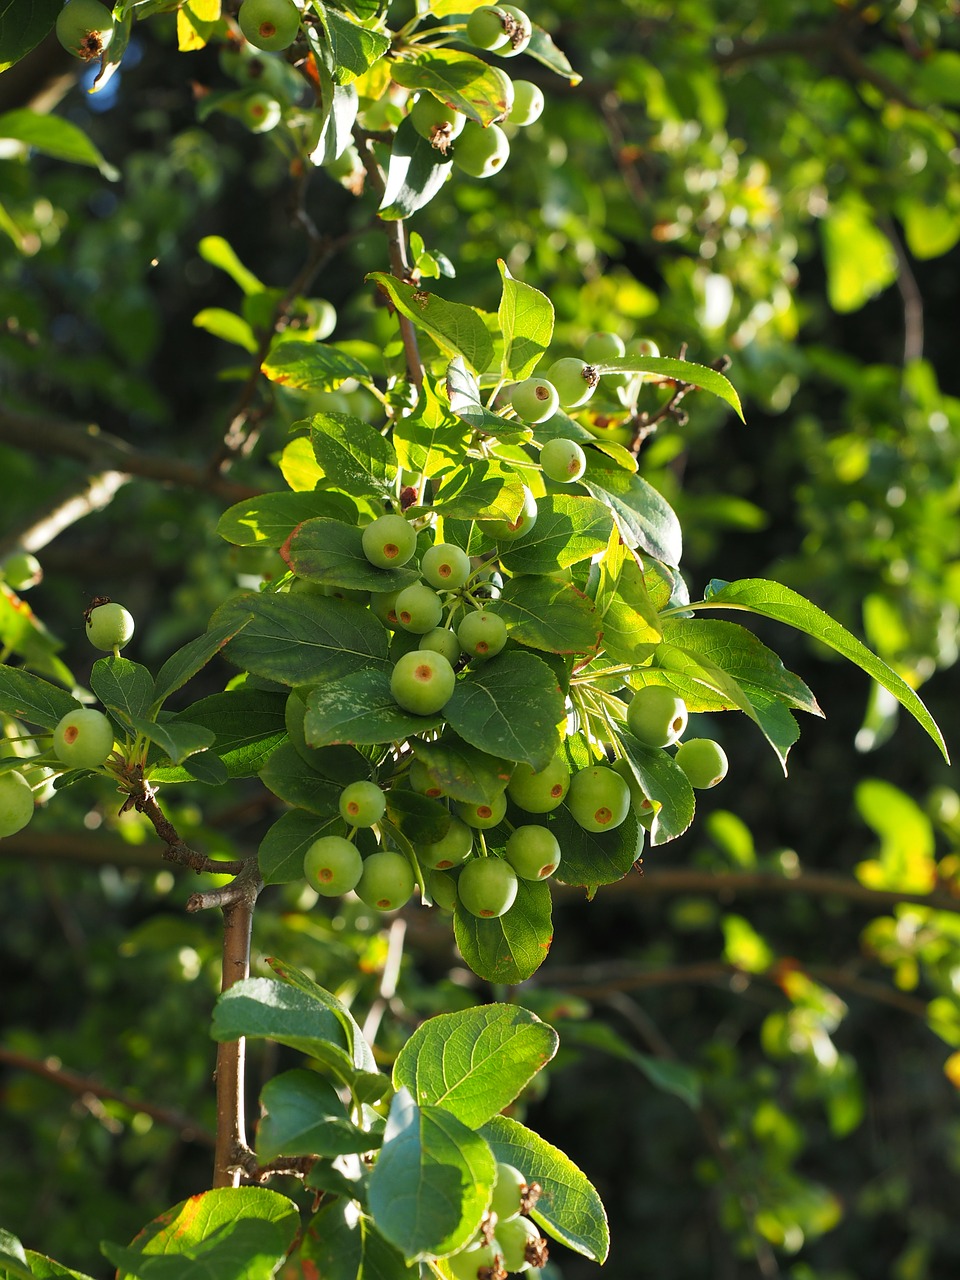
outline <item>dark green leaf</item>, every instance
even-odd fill
[[[549,298],[533,287],[513,278],[504,260],[497,260],[503,283],[499,314],[500,329],[503,335],[504,349],[501,373],[502,378],[520,381],[531,375],[550,344],[554,325],[554,308]]]
[[[522,880],[518,881],[517,897],[512,907],[500,918],[481,919],[466,911],[458,902],[455,909],[454,925],[457,945],[464,960],[477,975],[491,983],[515,985],[528,979],[547,957],[553,938],[551,893],[547,883]]]
[[[458,681],[453,694],[443,711],[445,718],[458,735],[470,744],[491,755],[515,761],[527,761],[536,771],[545,768],[556,752],[560,739],[560,727],[565,721],[564,699],[554,674],[546,663],[531,653],[509,650],[470,671]]]
[[[365,279],[375,282],[390,299],[398,311],[430,335],[443,352],[452,358],[460,355],[478,375],[487,369],[493,357],[493,342],[479,314],[472,308],[460,303],[449,302],[432,293],[406,283],[382,272],[372,272]]]
[[[147,716],[154,698],[154,681],[148,669],[124,658],[111,655],[95,661],[89,681],[91,688],[105,708],[116,714],[121,720],[132,724],[135,718]]]
[[[362,550],[362,529],[325,517],[316,517],[300,524],[285,544],[283,554],[291,568],[299,577],[331,587],[382,592],[397,590],[416,581],[419,576],[417,569],[409,567],[387,569],[372,565]],[[370,619],[379,626],[374,617],[367,612]]]
[[[213,749],[226,767],[228,777],[255,777],[270,755],[286,737],[283,695],[242,687],[228,692],[211,695],[190,706],[168,723],[176,724],[180,720],[212,730],[216,734]],[[185,769],[163,767],[151,770],[151,777],[160,782],[179,782],[187,780]]]
[[[413,844],[434,843],[442,838],[450,828],[450,812],[444,804],[416,792],[392,788],[387,793],[387,814],[395,829],[400,831]]]
[[[597,886],[618,881],[630,870],[642,851],[644,832],[633,812],[629,812],[624,822],[614,830],[594,833],[584,830],[574,819],[565,804],[553,811],[549,827],[561,846],[561,861],[556,874],[557,879],[565,883],[587,887],[592,892]]]
[[[394,1087],[407,1087],[419,1105],[431,1103],[446,1109],[471,1128],[479,1127],[510,1104],[533,1077],[554,1057],[560,1040],[554,1029],[520,1006],[502,1004],[479,1007],[436,1016],[423,1023],[405,1043],[396,1060],[393,1073]]]
[[[568,80],[571,85],[578,85],[583,78],[575,71],[566,57],[554,42],[549,34],[536,24],[532,24],[532,36],[525,52],[540,62],[558,75]]]
[[[404,119],[395,134],[387,170],[386,183],[378,215],[385,220],[396,220],[406,218],[429,203],[442,187],[451,171],[451,158],[435,147],[415,129],[409,119]]]
[[[369,1151],[378,1144],[372,1134],[361,1130],[349,1120],[343,1103],[331,1084],[315,1072],[300,1069],[284,1072],[268,1081],[261,1091],[262,1114],[258,1125],[255,1148],[260,1161],[264,1163],[280,1156],[316,1155],[331,1158],[342,1154]]]
[[[572,583],[555,581],[548,577],[522,574],[509,580],[494,607],[507,626],[511,639],[536,649],[565,654],[586,653],[596,650],[600,640],[601,624],[596,608],[592,601]]]
[[[451,410],[474,429],[499,438],[523,438],[529,436],[529,429],[516,421],[510,422],[489,410],[482,404],[478,380],[465,366],[462,358],[458,357],[450,362],[447,372],[446,389]]]
[[[362,671],[321,685],[309,693],[304,727],[308,744],[318,747],[336,743],[360,744],[388,743],[436,727],[441,721],[440,715],[422,716],[404,711],[396,702],[391,692],[389,674],[384,668]]]
[[[397,472],[397,461],[392,445],[375,429],[360,419],[347,414],[327,412],[314,415],[310,424],[314,453],[331,487],[343,489],[352,496],[380,497],[391,492]]]
[[[509,103],[504,99],[502,81],[493,72],[489,64],[472,54],[445,48],[419,49],[393,65],[390,73],[396,82],[408,88],[430,90],[437,98],[481,124],[490,124],[506,115]]]
[[[187,757],[212,746],[215,740],[215,734],[213,730],[191,722],[170,720],[162,723],[157,723],[144,716],[129,714],[127,718],[133,729],[162,750],[174,764],[180,764]]]
[[[4,71],[22,58],[42,40],[52,28],[62,6],[60,0],[0,0],[0,72]]]
[[[195,780],[210,786],[222,786],[229,780],[230,774],[225,764],[216,753],[209,749],[195,753],[187,758],[183,767],[187,774]]]
[[[436,742],[412,741],[415,756],[426,765],[431,777],[449,798],[469,803],[487,802],[502,794],[514,768],[514,762],[490,755],[448,734]]]
[[[514,1119],[498,1116],[481,1128],[498,1161],[509,1163],[522,1170],[528,1181],[540,1183],[541,1195],[530,1217],[573,1250],[599,1263],[605,1261],[609,1247],[609,1233],[605,1212],[597,1192],[586,1177],[566,1155]]]
[[[335,9],[327,5],[319,5],[317,9],[332,49],[332,60],[339,82],[345,83],[363,74],[386,53],[390,46],[390,38],[382,32],[369,29],[348,20]]]
[[[342,1027],[353,1064],[358,1069],[370,1074],[379,1075],[373,1053],[358,1024],[349,1010],[338,998],[318,984],[304,972],[289,962],[268,956],[267,962],[279,977],[310,997],[336,1017]],[[379,1076],[383,1086],[382,1091],[368,1094],[371,1101],[383,1096],[388,1084],[386,1076]]]
[[[370,380],[370,373],[360,362],[333,346],[315,342],[303,342],[291,339],[286,339],[274,345],[261,367],[262,372],[274,383],[296,389],[334,391],[350,378],[366,381]]]
[[[101,152],[78,126],[58,116],[21,108],[0,115],[0,139],[17,141],[54,158],[98,168],[104,177],[114,181],[119,175],[117,170],[107,163]],[[9,7],[4,11],[0,8],[0,72],[6,59],[6,32],[10,11]],[[33,0],[33,7],[50,12],[39,0]]]
[[[260,779],[271,792],[288,803],[323,818],[332,818],[337,816],[340,787],[332,784],[316,772],[290,742],[279,745],[272,753],[259,772]]]
[[[64,690],[22,669],[0,665],[0,710],[6,714],[52,731],[64,716],[79,709],[81,704]]]
[[[701,1081],[699,1073],[684,1063],[662,1058],[655,1058],[636,1050],[608,1024],[593,1020],[587,1022],[571,1023],[565,1034],[564,1045],[582,1045],[597,1049],[628,1062],[637,1067],[655,1087],[675,1096],[695,1110],[699,1107],[701,1098]]]
[[[341,1199],[323,1208],[306,1231],[299,1253],[300,1262],[317,1268],[312,1274],[325,1280],[415,1280],[420,1274],[419,1264],[408,1265],[400,1252],[385,1240],[369,1217],[354,1213],[348,1199]],[[308,1179],[308,1185],[315,1185],[312,1180]],[[304,1264],[304,1275],[309,1275]],[[341,1185],[335,1182],[333,1190]]]
[[[537,499],[538,515],[531,531],[516,542],[502,544],[501,560],[512,574],[541,574],[553,572],[592,557],[606,549],[613,526],[612,514],[604,502],[581,496],[557,494]]]
[[[661,378],[689,384],[709,392],[723,400],[733,408],[743,421],[742,407],[738,394],[726,377],[715,369],[692,362],[666,357],[640,357],[628,356],[597,363],[596,367],[600,373],[613,372],[640,372],[657,375]]]

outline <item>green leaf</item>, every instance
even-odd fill
[[[397,129],[391,149],[384,192],[378,214],[384,220],[397,220],[406,218],[429,203],[439,191],[450,174],[452,159],[419,134],[407,117]]]
[[[215,735],[213,750],[226,768],[228,778],[254,777],[272,753],[286,737],[284,713],[284,696],[252,688],[241,687],[224,693],[214,694],[195,703],[165,723],[174,725],[181,721],[211,730]],[[151,768],[150,777],[159,782],[182,782],[189,778],[185,768]]]
[[[62,680],[66,683],[72,682],[69,672],[54,655],[62,646],[47,629],[27,602],[0,582],[0,646],[23,658],[28,665],[35,670]]]
[[[319,490],[306,492],[285,492],[265,494],[239,502],[223,513],[218,522],[217,533],[226,541],[237,546],[281,547],[296,526],[315,516],[342,518],[341,496]]]
[[[255,1148],[260,1162],[265,1163],[279,1156],[315,1155],[332,1158],[345,1153],[359,1153],[371,1150],[379,1144],[373,1135],[360,1129],[349,1120],[343,1103],[333,1086],[315,1072],[300,1069],[284,1072],[270,1079],[262,1089],[260,1098],[262,1113],[258,1126]]]
[[[503,284],[498,316],[503,337],[504,347],[501,377],[520,381],[531,375],[550,344],[554,326],[554,307],[549,298],[537,289],[513,278],[504,260],[497,259]]]
[[[298,577],[327,586],[351,590],[367,590],[381,592],[397,590],[418,580],[420,574],[416,568],[404,567],[385,569],[372,564],[363,551],[361,529],[327,517],[314,517],[304,522],[295,529],[282,549],[282,555]],[[380,625],[374,617],[366,611],[376,625]]]
[[[215,740],[215,733],[210,729],[187,721],[157,723],[145,716],[129,714],[127,718],[133,729],[160,748],[174,764],[180,764],[186,757],[211,747]]]
[[[391,79],[407,88],[429,90],[443,102],[484,126],[507,115],[508,104],[503,95],[502,82],[488,63],[470,53],[443,48],[417,50],[394,62],[391,68]]]
[[[375,283],[389,298],[398,311],[405,316],[418,328],[429,334],[444,353],[451,358],[460,355],[477,374],[485,372],[493,357],[493,341],[479,314],[472,308],[460,303],[449,302],[432,293],[401,281],[383,272],[374,272],[367,275],[366,279]]]
[[[288,962],[269,956],[266,961],[281,978],[316,1001],[335,1016],[342,1027],[353,1065],[358,1069],[370,1074],[379,1075],[373,1053],[358,1024],[349,1010],[338,998],[318,984],[304,972]],[[388,1085],[387,1077],[381,1075],[384,1091]],[[374,1100],[382,1096],[382,1092],[369,1095]]]
[[[117,1280],[184,1280],[185,1274],[205,1275],[218,1280],[262,1280],[275,1274],[290,1249],[301,1223],[297,1206],[285,1197],[263,1187],[222,1188],[194,1195],[159,1216],[139,1232],[128,1248],[105,1242],[101,1248],[117,1269]]]
[[[33,1272],[29,1264],[21,1241],[11,1233],[0,1227],[0,1265],[9,1275],[17,1277],[21,1280],[33,1280]]]
[[[449,798],[468,803],[488,802],[503,793],[513,771],[514,763],[479,750],[447,733],[436,742],[424,742],[416,739],[411,744],[417,758],[425,764],[431,777]]]
[[[514,1119],[498,1116],[487,1123],[480,1131],[489,1143],[498,1161],[512,1164],[524,1173],[528,1181],[540,1183],[541,1195],[530,1215],[534,1221],[573,1250],[599,1263],[605,1261],[609,1248],[609,1231],[603,1206],[595,1189],[578,1167],[563,1153]]]
[[[523,506],[523,484],[519,476],[512,470],[495,461],[478,461],[470,460],[442,480],[434,498],[433,508],[447,520],[502,519],[515,520]]]
[[[596,597],[597,608],[601,615],[603,648],[612,660],[636,664],[649,659],[661,636],[659,616],[648,592],[644,573],[629,550],[620,542],[619,537],[610,544],[601,564],[601,578]]]
[[[552,912],[552,897],[547,883],[518,880],[517,899],[505,914],[497,918],[481,919],[467,912],[458,901],[455,908],[454,926],[457,945],[464,960],[479,977],[496,984],[515,985],[528,979],[546,959],[553,939]]]
[[[413,844],[433,843],[441,839],[449,830],[451,819],[449,811],[445,805],[435,800],[412,791],[391,788],[386,794],[386,812],[394,830],[399,832]]]
[[[424,381],[416,408],[409,416],[398,418],[395,423],[392,437],[400,465],[408,470],[431,478],[451,470],[463,462],[470,437],[469,432],[439,397],[432,381],[428,376]]]
[[[75,1270],[31,1250],[27,1250],[26,1255],[31,1268],[31,1275],[34,1280],[92,1280],[87,1274]],[[4,1260],[0,1256],[0,1266]]]
[[[521,574],[509,580],[500,598],[493,607],[507,625],[511,639],[536,649],[565,654],[587,653],[596,650],[600,641],[601,623],[595,606],[591,600],[572,583],[555,581],[548,577]]]
[[[446,389],[451,410],[476,430],[502,439],[511,438],[521,439],[529,436],[529,429],[516,421],[510,422],[487,409],[482,403],[478,380],[466,368],[462,359],[458,357],[450,363],[447,370]]]
[[[163,664],[158,673],[154,693],[154,709],[159,708],[169,695],[181,688],[195,675],[252,621],[252,613],[232,620],[227,624],[216,627],[211,626],[205,634],[190,641],[172,654]]]
[[[860,641],[822,610],[792,590],[777,583],[759,579],[745,579],[727,585],[706,600],[690,604],[691,609],[721,608],[740,609],[785,623],[811,636],[834,649],[866,672],[892,695],[916,719],[937,745],[946,760],[950,758],[941,731],[924,704],[904,680]]]
[[[62,6],[60,0],[0,0],[0,72],[4,71],[22,58],[42,40],[52,28]]]
[[[364,744],[389,743],[436,727],[442,721],[440,716],[416,715],[402,709],[395,700],[390,689],[390,676],[386,669],[373,669],[357,672],[334,681],[329,681],[310,692],[304,726],[308,744],[318,747],[337,743]]]
[[[650,830],[650,845],[655,846],[666,843],[682,834],[693,820],[695,809],[695,794],[686,775],[669,753],[658,748],[649,748],[643,745],[627,731],[621,730],[620,739],[635,776],[645,795],[659,807]]]
[[[565,1045],[582,1045],[597,1049],[634,1065],[657,1088],[678,1098],[693,1110],[699,1109],[701,1099],[701,1078],[697,1071],[684,1063],[648,1055],[636,1050],[608,1024],[593,1020],[571,1024],[565,1036]]]
[[[615,372],[655,374],[661,378],[691,385],[707,391],[721,399],[733,408],[742,421],[744,420],[741,402],[735,389],[726,377],[715,369],[693,362],[667,357],[648,357],[626,356],[596,363],[595,367],[600,373]]]
[[[431,1255],[446,1255],[464,1246],[477,1230],[490,1198],[496,1165],[488,1144],[447,1110],[434,1106],[418,1107],[406,1090],[400,1090],[393,1098],[381,1152],[369,1181],[369,1207],[380,1231],[410,1262]]]
[[[193,317],[193,325],[228,343],[239,346],[251,354],[258,350],[258,341],[251,327],[245,319],[235,313],[219,308],[205,308]]]
[[[514,1101],[531,1079],[554,1057],[560,1040],[554,1029],[520,1006],[499,1004],[438,1015],[421,1024],[400,1051],[394,1066],[393,1081],[395,1088],[407,1087],[417,1103],[444,1107],[470,1128],[478,1128]]]
[[[22,669],[0,665],[0,712],[52,731],[64,716],[79,709],[81,704],[67,692]]]
[[[420,1275],[420,1264],[408,1265],[400,1252],[385,1240],[369,1217],[355,1213],[345,1191],[340,1199],[326,1206],[316,1215],[305,1233],[299,1254],[304,1276],[308,1276],[307,1265],[317,1268],[312,1274],[325,1280],[413,1280]]]
[[[644,832],[637,818],[631,810],[622,824],[613,830],[595,833],[586,831],[574,819],[565,803],[552,812],[549,827],[561,846],[561,861],[555,877],[563,883],[585,886],[592,894],[598,886],[619,881],[630,870],[642,852]]]
[[[198,245],[198,252],[205,261],[225,272],[241,288],[245,295],[250,296],[264,291],[264,286],[260,280],[244,266],[227,240],[219,236],[212,235],[202,238]]]
[[[567,80],[572,87],[582,82],[582,76],[575,72],[571,64],[546,31],[535,24],[532,24],[532,36],[525,52],[557,74]]]
[[[234,625],[252,613],[254,619],[228,643],[224,652],[229,661],[254,674],[292,686],[306,685],[319,681],[332,680],[372,666],[387,666],[388,634],[367,608],[356,603],[298,593],[282,595],[246,593],[225,602],[213,616],[211,627]]]
[[[354,497],[381,497],[392,492],[397,473],[397,459],[392,445],[374,428],[360,419],[347,414],[326,412],[314,415],[310,423],[314,454],[326,477],[329,486],[344,490]]]
[[[118,171],[107,162],[97,147],[78,126],[55,115],[41,113],[24,108],[0,114],[0,139],[16,141],[54,158],[97,168],[107,180],[115,181],[119,176]],[[10,7],[0,13],[0,72],[5,55],[4,40]]]
[[[337,812],[336,816],[325,821],[313,814],[302,810],[294,810],[284,814],[269,828],[259,846],[258,859],[260,870],[265,884],[279,884],[303,879],[303,863],[307,848],[321,836],[335,834],[345,836],[348,829]]]
[[[560,739],[560,727],[565,721],[564,699],[555,675],[548,665],[531,653],[508,650],[459,678],[452,696],[444,708],[445,719],[461,738],[488,754],[515,761],[526,761],[535,771],[545,768],[557,750]]]
[[[856,311],[872,298],[889,286],[897,278],[898,268],[895,250],[887,236],[875,225],[870,207],[853,197],[834,206],[821,222],[824,260],[827,274],[827,291],[831,308],[840,313]]]
[[[556,494],[537,499],[538,515],[531,531],[518,541],[502,545],[500,559],[512,574],[538,574],[549,573],[593,557],[606,548],[613,525],[611,513],[603,501],[574,495]]]
[[[225,764],[216,753],[208,748],[187,757],[183,766],[185,772],[193,779],[209,786],[223,786],[230,778],[230,774]]]
[[[357,360],[334,346],[286,339],[274,345],[260,369],[269,380],[280,385],[303,390],[333,391],[340,387],[347,379],[354,378],[361,381],[370,381],[370,371]]]
[[[154,680],[147,668],[124,658],[111,655],[96,661],[91,671],[90,685],[103,706],[131,725],[136,718],[147,717],[154,698]]]
[[[325,32],[330,43],[335,76],[339,83],[346,84],[364,73],[387,52],[390,46],[390,38],[381,32],[357,25],[328,5],[317,5],[316,10],[320,16]]]
[[[682,530],[676,515],[662,496],[644,479],[621,468],[612,460],[592,449],[587,451],[587,470],[580,483],[587,491],[610,508],[624,542],[630,548],[640,548],[670,567],[678,566],[682,553]]]
[[[277,747],[259,771],[260,780],[274,794],[288,803],[324,818],[334,818],[338,813],[338,802],[341,788],[324,779],[304,758],[291,743],[287,742]]]

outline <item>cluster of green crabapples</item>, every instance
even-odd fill
[[[490,1207],[477,1234],[462,1250],[444,1260],[455,1280],[500,1280],[508,1274],[542,1268],[548,1260],[547,1242],[533,1222],[524,1215],[536,1204],[540,1191],[538,1183],[528,1184],[521,1172],[510,1164],[498,1162]]]
[[[0,838],[15,834],[25,828],[34,816],[36,804],[42,799],[49,799],[51,781],[56,775],[72,769],[95,770],[103,767],[114,752],[114,726],[104,713],[92,707],[78,707],[64,715],[54,728],[49,749],[25,758],[21,756],[19,765],[0,772]],[[85,616],[86,634],[95,648],[116,654],[129,642],[134,630],[134,619],[122,605],[104,600],[94,604]],[[12,750],[22,746],[22,739],[8,738],[3,745]]]

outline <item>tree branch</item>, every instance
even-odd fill
[[[0,539],[0,555],[19,547],[30,552],[40,551],[75,523],[93,512],[105,509],[117,493],[132,478],[122,471],[104,471],[87,477],[54,497],[43,514],[34,514],[27,525],[8,528]]]

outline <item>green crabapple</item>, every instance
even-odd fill
[[[495,1242],[491,1243],[480,1242],[469,1246],[463,1250],[443,1260],[455,1280],[484,1280],[493,1274],[502,1274],[500,1263],[501,1254]]]
[[[42,580],[43,574],[42,567],[36,557],[24,551],[14,553],[7,558],[0,567],[0,575],[7,584],[16,592],[23,592],[38,584]]]
[[[540,463],[545,475],[558,483],[571,483],[581,478],[586,469],[586,455],[577,442],[563,437],[556,437],[546,442],[541,450]]]
[[[501,1252],[503,1268],[509,1272],[523,1271],[530,1267],[541,1268],[547,1260],[548,1253],[546,1241],[541,1235],[535,1224],[527,1218],[518,1216],[497,1227],[497,1244]]]
[[[494,51],[506,45],[509,39],[505,13],[502,8],[491,5],[484,5],[477,8],[469,15],[466,26],[466,37],[474,47],[488,51]]]
[[[370,592],[369,603],[371,611],[386,627],[396,628],[399,624],[395,609],[396,600],[400,592],[397,590],[388,592]]]
[[[697,789],[708,789],[718,784],[726,776],[728,769],[728,759],[722,747],[715,740],[699,738],[691,738],[680,744],[674,758],[677,765],[683,770],[692,786]]]
[[[258,91],[249,94],[244,98],[240,109],[242,121],[251,132],[257,134],[269,132],[279,124],[282,117],[282,108],[277,99],[265,92]]]
[[[490,799],[476,803],[464,801],[455,802],[456,815],[467,825],[475,829],[486,830],[497,826],[504,817],[506,810],[506,795],[500,794]]]
[[[443,794],[443,789],[434,779],[428,768],[422,760],[415,758],[411,763],[408,776],[411,789],[430,798],[440,798]]]
[[[417,846],[416,851],[421,865],[434,870],[448,870],[465,861],[471,854],[473,847],[473,832],[469,826],[456,817],[452,817],[450,826],[444,836],[438,841]]]
[[[339,896],[348,892],[357,886],[363,870],[363,860],[355,845],[342,836],[325,836],[318,839],[309,846],[304,856],[303,872],[306,880],[320,895],[330,897]]]
[[[480,918],[496,918],[506,913],[514,903],[518,890],[518,879],[513,867],[502,859],[494,856],[474,858],[464,866],[457,881],[457,891],[460,902],[469,913]]]
[[[391,674],[390,685],[392,696],[404,710],[421,715],[432,715],[441,710],[453,693],[456,681],[456,677],[452,666],[441,654],[426,650],[416,650],[402,656],[397,662]]]
[[[507,1222],[519,1216],[521,1210],[523,1198],[527,1191],[528,1185],[523,1174],[514,1166],[504,1162],[498,1162],[490,1207],[490,1212],[496,1214],[498,1223]]]
[[[363,552],[369,562],[377,566],[389,568],[404,565],[413,557],[417,542],[416,532],[408,521],[400,515],[388,514],[376,519],[363,529],[361,539]]]
[[[584,359],[591,365],[601,364],[609,360],[623,357],[625,353],[625,344],[616,333],[606,331],[592,333],[584,343],[582,350]]]
[[[92,607],[85,615],[87,637],[95,648],[105,651],[116,651],[126,646],[135,631],[135,623],[131,614],[123,606],[114,602],[106,601]]]
[[[531,824],[518,827],[512,832],[506,843],[505,857],[520,878],[533,881],[545,880],[555,872],[561,860],[561,850],[557,839],[549,829],[543,826]]]
[[[362,873],[355,887],[356,893],[367,906],[386,911],[396,910],[403,906],[412,895],[416,884],[414,874],[407,859],[399,853],[389,850],[381,850],[368,856],[363,862]]]
[[[556,756],[542,771],[536,771],[526,762],[518,763],[507,787],[507,793],[512,801],[526,812],[535,813],[545,813],[554,810],[562,803],[569,789],[571,778],[570,768],[562,757]]]
[[[459,136],[467,122],[467,117],[455,109],[440,101],[431,93],[425,91],[417,95],[409,113],[409,117],[414,129],[434,147],[441,152],[445,152],[451,141]]]
[[[458,661],[461,655],[461,648],[459,640],[455,632],[446,627],[438,627],[419,638],[419,648],[441,654],[452,666]]]
[[[507,14],[506,27],[508,35],[507,44],[499,46],[493,51],[500,57],[513,57],[524,51],[529,44],[532,37],[532,26],[528,15],[521,9],[511,4],[503,4],[499,7]]]
[[[467,613],[457,628],[457,637],[462,650],[465,654],[482,659],[493,657],[504,648],[507,638],[506,625],[498,615],[486,610],[480,610]]]
[[[466,174],[478,178],[488,178],[501,169],[510,155],[510,143],[505,133],[495,123],[484,127],[472,121],[468,121],[452,149],[453,163]]]
[[[14,770],[0,773],[0,838],[14,834],[26,827],[32,818],[35,810],[33,793],[30,785],[22,774]]]
[[[686,728],[688,717],[686,705],[673,689],[663,685],[647,685],[638,690],[627,707],[627,725],[631,732],[645,745],[652,747],[668,747],[678,741]]]
[[[556,388],[558,393],[560,404],[563,409],[573,409],[581,407],[591,398],[599,380],[599,376],[593,367],[577,357],[566,357],[554,362],[547,371],[546,375]]]
[[[508,123],[521,127],[526,127],[536,122],[542,114],[545,104],[544,94],[539,86],[530,81],[518,79],[513,81],[514,93],[514,102],[507,116]]]
[[[372,827],[382,818],[386,808],[386,798],[381,788],[371,781],[360,780],[346,786],[340,796],[338,804],[340,815],[350,825],[360,827]]]
[[[523,422],[534,424],[543,422],[552,417],[559,410],[559,397],[555,387],[548,380],[532,376],[516,384],[510,393],[511,404],[518,416]]]
[[[94,769],[103,765],[113,749],[114,739],[113,725],[105,715],[96,709],[84,708],[69,712],[61,718],[54,730],[53,743],[55,754],[62,763],[74,768]]]
[[[114,23],[111,11],[97,0],[69,0],[57,17],[55,28],[59,41],[68,52],[86,61],[99,57],[106,51],[114,35]]]
[[[537,503],[530,490],[524,485],[523,490],[523,504],[519,513],[513,521],[496,519],[484,522],[484,528],[490,537],[498,541],[514,541],[528,534],[535,524],[538,512]]]
[[[422,576],[432,588],[454,590],[465,584],[470,575],[471,567],[469,556],[458,545],[447,543],[438,543],[424,551],[420,566]]]
[[[278,51],[288,48],[296,38],[300,24],[300,11],[293,0],[242,0],[237,16],[238,25],[247,41],[259,49],[267,51]]]
[[[597,833],[613,829],[623,823],[631,809],[631,796],[626,781],[617,773],[607,766],[592,766],[580,770],[573,776],[567,798],[567,805],[576,822],[585,830]]]
[[[653,804],[645,793],[628,760],[621,758],[612,763],[610,767],[626,781],[631,797],[631,802],[634,812],[644,827],[649,827],[652,822],[655,810]]]
[[[398,595],[394,604],[394,609],[398,622],[404,630],[420,635],[433,630],[439,625],[443,612],[443,604],[438,594],[423,582],[417,582],[401,590]]]

